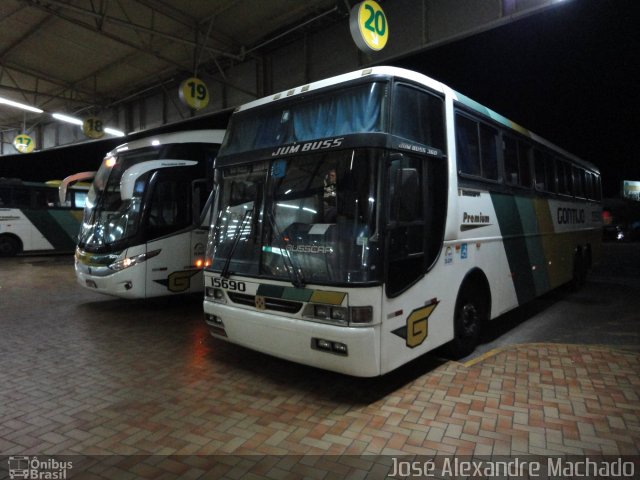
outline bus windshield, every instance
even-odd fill
[[[125,156],[106,157],[95,178],[87,198],[82,228],[78,242],[88,247],[99,247],[109,245],[135,235],[141,212],[140,205],[145,186],[144,178],[138,179],[130,196],[121,191],[120,184],[124,173],[136,162],[129,159]]]
[[[292,143],[357,133],[371,133],[383,131],[385,95],[387,87],[385,82],[373,82],[324,93],[307,100],[285,101],[257,111],[251,110],[235,114],[232,118],[228,134],[221,149],[221,155],[228,155],[266,148],[271,148]]]
[[[141,216],[144,210],[143,203],[148,186],[156,171],[161,168],[182,165],[197,165],[197,160],[176,160],[183,158],[196,158],[187,144],[170,144],[158,148],[150,147],[121,152],[106,157],[96,175],[87,197],[82,226],[79,238],[79,245],[87,249],[100,250],[108,247],[117,248],[124,248],[127,241],[136,236],[141,223]]]
[[[211,268],[225,275],[232,274],[274,278],[290,281],[297,286],[308,283],[340,284],[358,282],[380,282],[382,277],[376,231],[376,189],[381,149],[361,148],[299,156],[222,168],[222,178],[219,186],[217,216],[214,220],[208,255],[212,262]]]

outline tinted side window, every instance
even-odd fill
[[[458,168],[459,173],[478,176],[481,176],[480,153],[480,148],[477,130],[477,123],[467,117],[460,115],[456,115],[456,134],[457,146]]]
[[[482,177],[493,180],[498,180],[499,176],[497,154],[497,130],[482,124],[480,126],[481,152],[481,161]]]
[[[404,85],[397,85],[394,99],[395,105],[392,126],[392,134],[434,147],[444,151],[445,147],[444,122],[444,104],[442,99],[426,92]]]
[[[558,159],[556,163],[558,184],[558,193],[569,195],[571,194],[570,184],[568,180],[570,176],[571,171],[569,166],[563,161]]]
[[[583,176],[585,172],[581,169],[573,166],[573,175],[575,192],[575,196],[580,197],[585,197],[584,182]]]
[[[536,189],[540,191],[555,192],[556,190],[555,165],[554,159],[546,153],[539,150],[535,150],[534,153],[535,177],[535,183]]]
[[[520,175],[519,170],[517,141],[506,136],[503,141],[504,148],[503,153],[504,160],[505,178],[506,183],[512,185],[520,185]]]
[[[518,150],[520,181],[520,185],[526,187],[530,188],[532,183],[530,164],[531,146],[526,143],[522,141],[519,141]]]
[[[483,177],[490,180],[499,180],[499,175],[497,149],[498,132],[494,128],[471,119],[463,115],[456,114],[456,132],[458,163],[458,171],[463,174]]]

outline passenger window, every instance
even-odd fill
[[[529,155],[530,147],[525,143],[509,137],[504,137],[503,150],[506,183],[510,185],[516,185],[529,188],[531,187],[531,177],[529,163]]]
[[[466,117],[461,115],[456,115],[456,126],[458,167],[459,173],[477,176],[481,176],[480,155],[480,149],[477,131],[477,123]]]
[[[594,199],[595,195],[594,194],[593,175],[591,173],[587,172],[586,172],[585,181],[586,179],[585,188],[585,194],[586,198],[590,199]]]
[[[555,163],[555,159],[549,155],[545,155],[545,164],[547,184],[547,188],[549,192],[556,192],[556,178]]]
[[[482,124],[480,126],[481,152],[481,161],[482,177],[492,180],[498,180],[499,176],[497,156],[497,130]]]
[[[520,185],[521,178],[519,171],[517,141],[507,137],[504,137],[504,163],[506,183],[510,185]]]
[[[31,202],[30,193],[28,189],[24,187],[18,187],[14,189],[13,200],[14,205],[18,208],[32,208]]]
[[[530,167],[530,157],[531,147],[527,144],[521,141],[518,144],[518,156],[520,179],[520,185],[524,187],[531,188],[532,181]]]
[[[575,192],[575,196],[580,197],[584,197],[584,183],[583,178],[584,170],[573,166],[573,173]]]
[[[569,182],[568,184],[567,177],[568,177],[567,173],[570,173],[570,169],[568,172],[568,166],[565,162],[561,160],[557,160],[556,164],[557,168],[558,188],[558,193],[569,195],[570,193]]]
[[[556,190],[555,165],[554,159],[547,154],[539,150],[535,150],[534,155],[536,189],[540,191],[555,192]]]
[[[462,115],[458,114],[456,120],[458,167],[459,173],[482,177],[491,180],[499,180],[499,175],[497,153],[497,130],[489,126],[477,122]]]

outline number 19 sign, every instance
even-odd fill
[[[190,77],[182,82],[179,89],[179,96],[181,100],[185,105],[194,110],[199,110],[205,108],[209,102],[209,93],[206,84],[201,79],[194,77]]]
[[[387,42],[389,29],[387,20],[384,12],[377,2],[370,0],[366,0],[353,7],[350,13],[350,29],[352,37],[358,48],[367,53],[378,51],[383,49]]]

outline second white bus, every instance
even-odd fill
[[[212,187],[212,165],[224,135],[224,130],[200,130],[163,134],[124,144],[107,154],[96,175],[89,193],[75,256],[75,270],[79,285],[96,292],[127,298],[142,298],[199,292],[203,289],[202,271],[209,221],[205,211]]]

